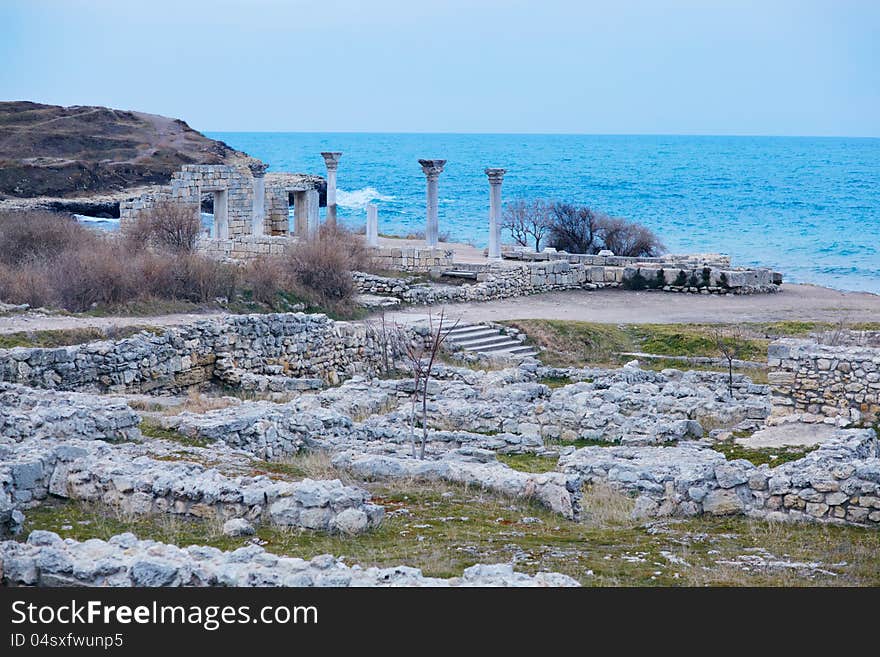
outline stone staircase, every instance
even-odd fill
[[[492,327],[479,324],[460,324],[449,331],[446,341],[451,344],[459,347],[464,350],[494,356],[510,356],[521,357],[534,356],[537,352],[532,348]]]

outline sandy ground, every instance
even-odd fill
[[[880,295],[852,292],[842,292],[817,286],[784,284],[778,294],[742,295],[697,295],[644,291],[605,290],[560,292],[481,303],[453,304],[446,306],[446,313],[453,320],[464,322],[496,321],[508,319],[548,319],[573,320],[612,324],[635,323],[717,323],[762,322],[792,320],[838,322],[880,322]],[[426,309],[417,307],[386,314],[386,319],[406,323],[420,321],[427,316]]]
[[[783,285],[780,294],[736,296],[693,295],[657,292],[611,290],[562,292],[481,303],[453,304],[445,307],[448,317],[465,323],[511,319],[555,319],[617,324],[626,323],[724,323],[796,320],[838,322],[880,322],[880,296],[866,293],[846,293],[812,285]],[[92,317],[15,313],[0,317],[0,333],[93,327],[106,328],[137,325],[168,326],[191,323],[198,320],[221,317],[222,313],[124,317]],[[425,307],[415,307],[404,310],[386,313],[386,321],[413,323],[424,320],[428,315]]]

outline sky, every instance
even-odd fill
[[[0,98],[66,105],[101,105],[174,116],[203,131],[318,131],[865,136],[880,138],[880,0],[527,0],[0,0]]]

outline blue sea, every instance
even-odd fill
[[[507,168],[503,189],[504,200],[541,198],[587,204],[606,213],[641,222],[657,232],[670,252],[719,252],[731,254],[736,264],[769,266],[783,272],[787,281],[814,283],[845,290],[880,292],[880,139],[761,137],[309,133],[251,133],[217,132],[210,135],[271,165],[269,170],[326,174],[320,151],[343,151],[338,176],[339,217],[350,227],[364,225],[367,202],[379,205],[380,232],[403,235],[424,229],[425,179],[417,160],[421,158],[448,160],[440,181],[440,230],[452,239],[485,246],[487,242],[488,182],[483,170],[488,166]]]

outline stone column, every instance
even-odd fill
[[[213,206],[214,218],[214,234],[216,239],[221,240],[229,240],[228,203],[228,195],[226,190],[218,190],[214,192],[214,202]]]
[[[337,215],[336,190],[336,183],[338,164],[342,154],[341,152],[322,152],[321,154],[324,159],[327,170],[327,205],[326,222],[335,226]]]
[[[501,216],[502,212],[501,191],[503,177],[507,170],[500,168],[486,168],[485,172],[488,176],[490,187],[489,220],[489,237],[488,258],[492,260],[501,260]]]
[[[428,160],[420,159],[419,162],[427,179],[426,200],[426,245],[432,248],[437,247],[439,234],[438,205],[438,178],[446,163],[446,160]]]
[[[253,199],[251,223],[251,232],[253,236],[261,236],[264,234],[265,212],[265,173],[268,165],[261,163],[250,163],[249,168],[253,176]]]
[[[366,239],[368,247],[378,247],[378,207],[374,204],[367,204],[367,210],[366,233]]]
[[[317,189],[312,189],[305,192],[305,197],[307,205],[306,218],[308,239],[314,239],[317,234],[319,227],[319,193]]]

